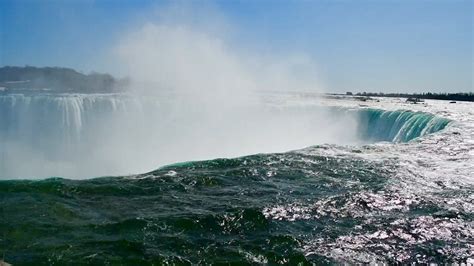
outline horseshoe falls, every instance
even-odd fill
[[[362,104],[355,98],[334,99],[302,96],[297,94],[264,94],[262,104],[250,103],[246,108],[232,112],[207,114],[204,105],[186,106],[191,112],[183,112],[180,103],[169,97],[150,97],[122,94],[5,94],[0,95],[0,203],[1,253],[6,261],[12,264],[208,264],[228,263],[249,264],[463,263],[472,262],[474,234],[474,109],[472,103],[451,103],[433,100],[420,104],[409,104],[397,98],[379,98]]]
[[[0,96],[0,135],[4,146],[3,151],[1,176],[8,177],[22,176],[27,177],[71,176],[76,177],[85,174],[92,176],[116,174],[128,174],[150,170],[163,161],[159,150],[164,146],[168,149],[176,148],[163,142],[171,142],[175,131],[185,131],[190,129],[172,120],[179,119],[180,113],[165,117],[165,113],[172,103],[155,98],[136,97],[124,95],[17,95]],[[378,109],[362,109],[358,110],[327,108],[323,112],[328,119],[314,119],[311,123],[319,123],[327,128],[331,120],[350,120],[358,126],[344,128],[353,132],[338,139],[318,139],[317,127],[314,127],[314,133],[302,132],[302,134],[316,135],[307,145],[321,144],[325,141],[337,144],[341,143],[386,141],[405,142],[443,129],[450,121],[427,113],[407,111],[385,111]],[[299,110],[289,107],[279,113],[291,112],[303,117],[317,115],[323,107]],[[285,123],[287,118],[277,115],[276,121],[265,125],[268,129],[286,132],[279,124]],[[263,148],[253,152],[264,152],[285,151],[279,147],[275,148],[262,144],[262,139],[254,138]],[[142,161],[136,167],[113,169],[118,166]],[[215,155],[211,154],[204,158],[218,157],[226,152],[217,150]],[[302,144],[295,140],[295,144],[286,149],[303,148]],[[232,156],[249,154],[253,151],[240,151]],[[261,118],[257,123],[264,124],[261,120],[267,119],[271,114]],[[82,172],[78,167],[97,171]],[[183,159],[179,157],[171,157],[178,162]],[[185,156],[184,160],[191,160],[194,158]],[[190,143],[188,152],[193,152]],[[117,149],[107,149],[113,146]],[[145,152],[147,156],[140,156]],[[255,133],[249,130],[250,135]],[[272,112],[268,107],[267,112]]]

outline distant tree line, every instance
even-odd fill
[[[380,93],[382,92],[377,93],[363,92],[354,94],[350,92],[347,92],[346,95],[352,95],[370,97],[389,97],[423,99],[449,100],[452,101],[469,101],[474,102],[474,92],[460,93],[433,93],[429,92],[425,93],[415,93],[411,94],[407,93]]]
[[[79,92],[83,93],[106,92],[115,92],[123,90],[128,80],[119,80],[108,74],[95,73],[83,74],[72,69],[56,67],[36,67],[28,66],[22,67],[10,66],[0,67],[0,85],[3,91],[8,91],[29,90],[33,91],[45,89],[54,92]]]

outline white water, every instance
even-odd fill
[[[324,143],[343,144],[356,144],[362,142],[385,141],[405,141],[417,136],[436,131],[442,119],[423,114],[403,113],[378,113],[375,120],[368,119],[375,112],[349,111],[355,107],[348,105],[342,109],[334,107],[344,105],[348,101],[335,101],[332,107],[325,107],[331,100],[321,101],[313,97],[294,98],[295,94],[273,95],[264,93],[264,105],[257,97],[249,100],[246,107],[230,112],[209,114],[208,110],[199,106],[187,106],[167,95],[148,97],[117,94],[28,95],[16,94],[0,96],[0,133],[1,143],[0,178],[41,178],[53,176],[76,178],[140,173],[155,169],[162,165],[181,161],[209,159],[220,157],[232,157],[263,152],[282,152]]]
[[[307,155],[328,156],[334,158],[362,160],[381,166],[391,174],[384,189],[353,195],[353,199],[343,206],[337,206],[337,198],[331,198],[313,202],[269,207],[263,211],[267,218],[281,220],[318,219],[318,215],[331,214],[334,218],[350,216],[366,218],[367,223],[357,228],[351,233],[340,237],[333,241],[325,239],[315,239],[304,244],[305,255],[324,254],[340,261],[363,263],[383,263],[377,252],[367,248],[382,250],[385,256],[401,262],[409,258],[409,252],[396,246],[385,245],[388,240],[403,241],[407,247],[415,247],[421,243],[460,239],[464,241],[474,235],[474,228],[469,218],[474,212],[474,103],[462,102],[451,104],[446,101],[427,100],[424,104],[407,104],[401,99],[377,98],[378,101],[361,102],[349,99],[326,100],[323,105],[357,109],[376,108],[392,111],[402,109],[427,112],[450,119],[452,123],[444,130],[418,138],[406,143],[383,142],[357,147],[347,147],[332,145],[324,145],[320,147],[311,147],[298,151]],[[424,215],[412,218],[406,215],[411,209],[424,204],[436,206],[451,213],[451,217],[440,212],[440,217],[433,215]],[[466,247],[449,246],[436,251],[442,254],[450,254],[453,258],[474,256],[474,244]],[[400,213],[391,223],[374,231],[366,231],[365,227],[370,228],[372,222],[385,215],[389,217],[394,210]],[[281,100],[281,104],[306,106],[315,104],[312,99],[295,95],[289,99]],[[369,210],[368,214],[354,208],[353,203],[359,201],[365,202]],[[423,261],[430,258],[421,257],[417,260]],[[473,263],[473,259],[468,259],[467,263]]]

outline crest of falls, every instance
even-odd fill
[[[420,112],[414,112],[405,110],[389,111],[377,109],[361,109],[357,111],[359,116],[358,122],[359,132],[361,139],[372,141],[382,141],[403,142],[407,142],[415,138],[439,131],[445,128],[449,124],[450,120],[426,113]]]
[[[324,143],[344,144],[353,143],[367,143],[379,141],[406,142],[418,137],[441,130],[451,121],[427,113],[404,111],[386,111],[375,109],[361,109],[321,108],[296,111],[283,108],[263,112],[253,111],[243,117],[228,115],[210,120],[198,113],[192,114],[180,112],[174,103],[153,97],[138,97],[119,94],[93,94],[38,95],[6,94],[0,96],[0,178],[64,176],[94,176],[116,174],[130,174],[154,169],[161,165],[180,161],[244,155],[253,153],[283,151]],[[341,125],[332,128],[332,123]]]

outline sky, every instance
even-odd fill
[[[317,64],[318,76],[322,79],[327,91],[337,92],[354,91],[387,92],[473,92],[474,62],[473,48],[474,0],[369,0],[351,1],[347,0],[319,1],[244,0],[198,1],[178,1],[180,6],[187,6],[186,23],[200,24],[225,34],[231,45],[250,54],[267,55],[306,54]],[[16,0],[0,0],[0,65],[60,66],[73,68],[86,73],[93,71],[105,72],[120,75],[113,63],[111,51],[121,37],[133,28],[161,18],[177,1],[127,0]]]

